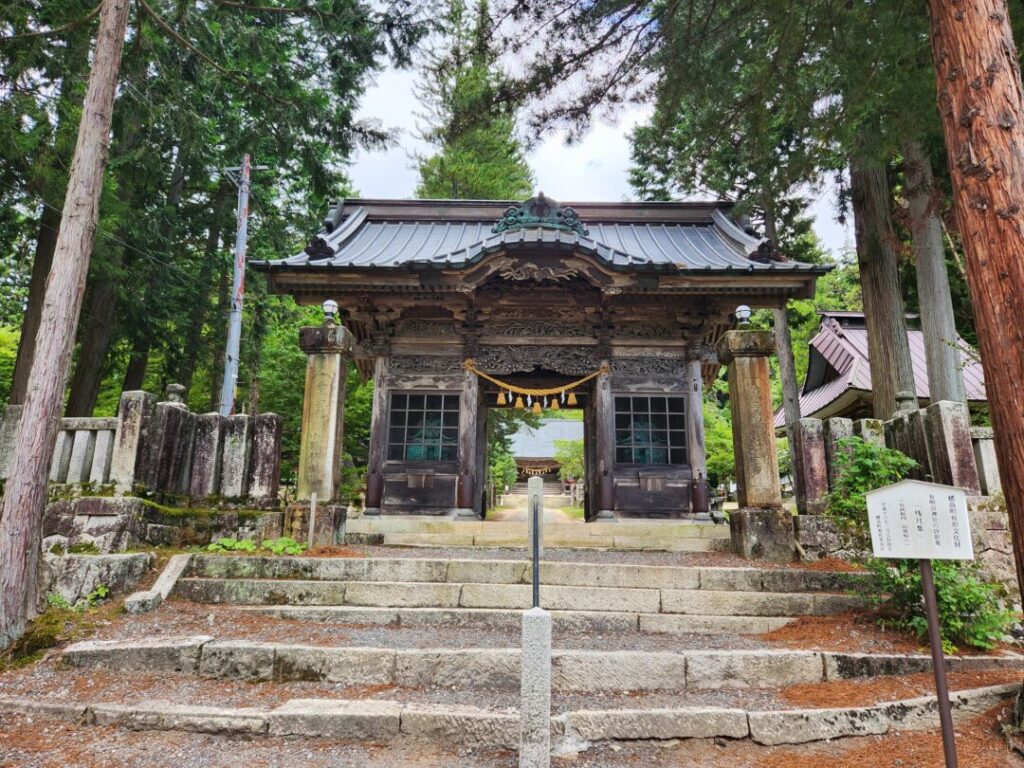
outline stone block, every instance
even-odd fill
[[[826,461],[826,449],[823,422],[819,419],[801,418],[793,427],[793,434],[795,451],[792,459],[796,480],[797,492],[796,496],[797,506],[801,514],[819,514],[823,512],[827,503],[828,485],[828,469]]]
[[[332,546],[343,541],[347,516],[347,507],[339,504],[317,504],[314,512],[310,501],[299,501],[288,506],[283,513],[283,528],[284,534],[304,543],[308,543],[314,546]],[[312,538],[308,535],[311,515],[314,530]],[[271,500],[259,500],[269,504]]]
[[[163,672],[182,672],[194,674],[198,671],[202,647],[214,638],[207,636],[190,636],[175,638],[158,638],[129,641],[88,641],[76,643],[64,649],[62,656],[65,663],[75,667],[113,670],[118,671]]]
[[[189,487],[189,495],[196,499],[203,499],[220,494],[220,475],[222,458],[224,419],[218,412],[196,415]]]
[[[221,641],[208,643],[203,647],[199,667],[199,674],[207,677],[229,679],[270,681],[274,679],[275,665],[275,645],[270,643],[261,643],[244,640],[240,641]]]
[[[859,437],[865,442],[880,446],[885,446],[885,435],[883,423],[879,419],[869,418],[855,420],[853,424],[853,432],[855,437]]]
[[[452,560],[447,566],[445,580],[454,583],[523,584],[530,578],[528,571],[528,563],[519,561],[461,560]],[[541,563],[542,582],[562,584],[567,582],[559,580],[560,572],[551,567],[565,564]]]
[[[897,655],[870,653],[823,653],[825,676],[827,681],[894,675],[900,675],[931,672],[931,656],[919,655]]]
[[[856,708],[852,709],[818,709],[769,712],[750,712],[748,716],[752,741],[764,745],[796,744],[852,736],[881,735],[887,732],[890,724],[888,718],[875,708]]]
[[[913,476],[928,481],[932,480],[932,468],[933,462],[927,437],[926,413],[925,409],[915,409],[907,414],[908,425],[907,438],[909,455],[918,462],[919,468],[913,471]]]
[[[715,616],[680,614],[640,614],[639,619],[640,632],[674,634],[763,634],[786,624],[790,620],[774,617],[728,616]]]
[[[401,686],[430,686],[453,687],[459,689],[470,687],[513,688],[520,682],[520,652],[516,649],[474,649],[443,651],[399,650],[395,656],[395,671],[394,684]]]
[[[646,566],[603,564],[598,565],[574,563],[545,562],[540,565],[541,584],[590,587],[659,589],[659,588],[696,589],[700,583],[699,569],[693,568],[681,568],[666,566]],[[530,579],[527,564],[521,564],[524,570],[523,579]],[[498,583],[492,578],[490,583]]]
[[[821,682],[823,678],[822,654],[814,652],[757,650],[759,651],[687,651],[686,689],[690,690],[708,689],[775,687]]]
[[[73,433],[61,429],[57,434],[52,461],[50,467],[49,482],[54,483],[62,483],[67,482],[73,444]]]
[[[338,683],[350,686],[387,685],[395,682],[395,651],[382,648],[356,648],[279,645],[276,652],[275,679],[279,681],[308,681]]]
[[[154,701],[128,705],[123,712],[107,708],[96,713],[96,724],[102,724],[102,711],[116,716],[116,725],[134,730],[163,730],[224,735],[263,734],[267,729],[267,711],[253,708],[228,708],[212,706],[200,706],[173,704],[161,701]]]
[[[658,612],[660,603],[659,590],[648,589],[596,588],[551,586],[541,585],[541,605],[548,610],[582,610],[636,612]],[[528,608],[532,601],[532,587],[525,585],[466,584],[462,586],[459,606],[467,608]]]
[[[825,447],[826,461],[828,476],[828,485],[830,489],[834,486],[838,473],[839,457],[850,450],[842,447],[842,441],[853,437],[853,420],[845,418],[834,417],[824,420],[823,426],[823,435]]]
[[[392,607],[455,607],[459,605],[460,585],[454,584],[378,583],[354,582],[348,584],[345,595],[345,603],[349,605]]]
[[[145,466],[148,460],[148,446],[152,440],[153,416],[156,402],[155,397],[143,391],[130,391],[122,393],[119,405],[110,472],[110,479],[115,485],[119,492],[130,491],[134,484],[145,480]]]
[[[520,719],[514,712],[496,712],[475,707],[433,703],[429,704],[409,703],[402,709],[400,729],[402,734],[415,738],[426,738],[438,743],[513,749],[519,747]]]
[[[550,735],[551,695],[553,676],[551,646],[551,615],[540,608],[533,608],[523,613],[521,642],[523,662],[521,669],[520,732],[520,768],[547,768],[550,764]]]
[[[162,402],[156,404],[154,414],[154,439],[151,444],[146,476],[147,486],[154,490],[175,494],[189,492],[189,476],[195,428],[195,416],[182,405],[175,402]]]
[[[43,593],[56,592],[73,605],[86,598],[100,585],[107,587],[112,595],[122,594],[132,589],[149,571],[151,559],[148,553],[89,555],[55,555],[47,553],[44,558],[46,573]]]
[[[96,438],[96,432],[82,429],[67,433],[71,441],[71,449],[65,481],[70,484],[80,484],[89,482],[93,460]]]
[[[988,496],[1002,493],[1002,487],[995,446],[993,429],[983,427],[972,427],[971,432],[977,470],[982,494]]]
[[[240,499],[247,494],[251,442],[253,425],[253,417],[243,414],[225,418],[222,454],[220,496],[224,499]]]
[[[730,513],[730,529],[733,551],[747,559],[759,559],[777,562],[792,562],[796,556],[793,517],[790,512],[781,508],[743,508]]]
[[[552,660],[553,688],[560,691],[683,691],[686,686],[686,655],[664,652],[605,651],[555,651]]]
[[[674,613],[713,616],[798,616],[815,614],[813,594],[755,592],[720,592],[703,590],[695,591],[662,590],[661,609],[662,613]]]
[[[391,701],[372,700],[294,699],[269,713],[269,735],[274,736],[307,736],[340,739],[365,740],[388,740],[398,735],[400,728],[401,704]]]
[[[174,594],[195,602],[217,604],[260,605],[343,605],[347,586],[342,583],[301,581],[297,580],[272,582],[244,580],[200,579],[188,578],[179,580]]]
[[[103,485],[109,482],[115,435],[113,430],[104,429],[96,431],[94,449],[91,469],[88,481],[95,486]]]
[[[746,738],[749,734],[746,712],[742,709],[684,708],[666,709],[620,709],[605,711],[580,710],[568,714],[570,728],[584,741],[625,740],[662,740],[692,738],[710,738],[721,737],[735,739]]]
[[[963,488],[970,494],[980,494],[980,484],[974,456],[974,449],[971,437],[970,416],[966,403],[947,401],[940,401],[928,406],[926,417],[927,436],[931,449],[930,453],[934,463],[933,475],[936,482]]]
[[[281,416],[271,413],[264,413],[256,416],[253,422],[253,433],[251,455],[251,467],[247,493],[251,499],[277,502],[279,492],[281,447],[283,420]],[[322,498],[322,503],[329,500]]]

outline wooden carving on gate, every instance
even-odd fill
[[[588,236],[589,232],[574,209],[568,206],[562,207],[556,201],[546,198],[543,192],[519,205],[509,207],[491,229],[495,234],[513,230],[532,227],[542,227],[574,232],[582,237]]]
[[[531,372],[538,368],[568,375],[579,376],[589,374],[599,367],[601,361],[593,348],[569,346],[508,345],[510,346],[480,346],[475,362],[478,368],[492,374],[507,374],[519,372]]]

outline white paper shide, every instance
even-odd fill
[[[868,492],[866,496],[873,553],[876,557],[900,559],[973,560],[973,550],[968,514],[966,492],[959,488],[921,481],[907,480]]]

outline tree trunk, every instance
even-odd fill
[[[142,390],[147,369],[150,346],[149,335],[141,332],[135,339],[123,382],[122,391]]]
[[[111,117],[130,4],[129,0],[104,0],[100,15],[96,46],[64,203],[62,219],[46,293],[29,380],[0,518],[0,647],[7,647],[23,633],[29,616],[36,604],[41,543],[41,523],[46,500],[49,472],[94,238],[109,147]]]
[[[930,159],[915,139],[904,142],[905,169],[905,189],[909,210],[909,225],[913,238],[922,329],[924,336],[930,401],[945,400],[966,402],[967,398],[962,372],[953,307],[945,258],[941,222],[936,211],[935,192]]]
[[[1024,199],[1024,98],[1019,61],[1004,0],[980,0],[970,3],[929,1],[939,111],[943,125],[954,194],[953,199],[966,259],[968,276],[1004,493],[1007,503],[1019,585],[1024,592],[1024,365],[1024,233],[1021,204]]]
[[[218,288],[217,310],[214,326],[215,330],[211,368],[211,410],[217,410],[220,402],[221,386],[223,378],[224,357],[226,344],[226,332],[230,302],[229,272],[234,262],[228,264],[225,260],[221,260]],[[228,233],[223,233],[222,249],[229,250],[231,243]]]
[[[190,391],[202,341],[202,333],[210,315],[209,306],[214,267],[217,259],[222,226],[221,217],[221,198],[219,194],[213,205],[214,217],[211,222],[204,251],[203,260],[199,275],[195,309],[190,315],[182,352],[181,362],[178,368],[176,377],[178,382]]]
[[[915,392],[904,305],[899,282],[897,255],[894,246],[896,240],[891,223],[891,197],[884,166],[869,161],[854,163],[851,167],[851,187],[855,224],[855,237],[868,338],[874,417],[885,420],[890,418],[897,412],[897,392]]]
[[[70,417],[80,416],[85,417],[92,416],[102,379],[102,374],[114,329],[118,295],[117,286],[109,276],[98,276],[90,295],[88,312],[85,316],[86,321],[79,326],[80,343],[65,414]]]
[[[47,281],[57,241],[61,215],[59,211],[44,205],[40,219],[39,232],[36,245],[30,282],[29,294],[21,328],[18,348],[9,400],[10,404],[20,404],[24,402],[37,334],[41,318]]]

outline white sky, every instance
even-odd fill
[[[599,122],[576,144],[566,145],[561,135],[553,135],[537,145],[527,156],[537,182],[537,190],[557,200],[578,201],[619,201],[632,199],[628,181],[629,157],[628,135],[633,126],[645,118],[647,110],[635,109],[621,115],[615,124]],[[368,88],[359,111],[359,118],[379,120],[385,128],[396,129],[400,136],[396,146],[384,151],[369,152],[359,149],[349,172],[356,190],[364,198],[408,198],[413,195],[417,180],[413,155],[425,147],[416,137],[417,113],[421,112],[415,92],[415,72],[387,70]],[[817,233],[826,249],[836,255],[849,250],[853,242],[852,228],[835,222],[832,186],[825,187],[811,207]]]

